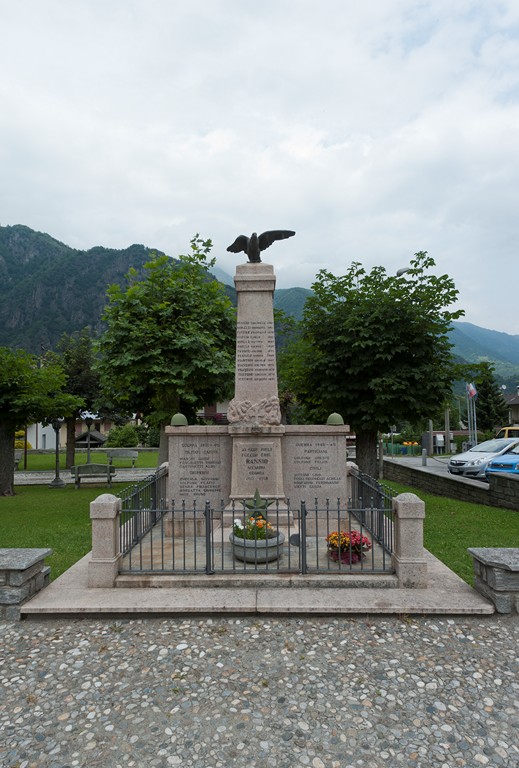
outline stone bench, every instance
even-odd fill
[[[53,553],[51,549],[25,548],[0,548],[0,620],[11,620],[15,621],[20,619],[20,606],[49,583],[50,577],[50,567],[45,565],[44,558]]]
[[[101,477],[106,478],[109,487],[111,484],[112,477],[115,473],[115,467],[109,464],[84,464],[71,467],[71,473],[74,477],[76,489],[80,487],[81,478],[88,478]]]
[[[114,459],[130,459],[132,463],[132,468],[136,467],[134,466],[139,454],[137,450],[121,449],[116,449],[114,450],[107,450],[108,463],[112,465]]]
[[[493,602],[498,613],[506,614],[515,612],[519,613],[519,548],[469,548],[468,552],[473,558],[475,579],[474,583],[475,589]]]

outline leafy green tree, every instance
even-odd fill
[[[199,407],[226,397],[231,391],[233,379],[235,336],[235,312],[220,283],[212,278],[206,270],[215,260],[207,258],[212,245],[210,240],[203,241],[196,235],[191,241],[191,252],[175,261],[166,256],[158,256],[146,264],[144,280],[135,270],[129,270],[127,287],[112,286],[108,293],[109,301],[103,318],[107,327],[100,341],[101,362],[100,369],[104,392],[112,402],[122,409],[141,413],[148,424],[161,427],[159,462],[166,460],[167,452],[164,429],[175,412],[182,411],[191,419]]]
[[[80,417],[82,408],[91,411],[100,393],[99,374],[95,367],[95,353],[90,328],[86,327],[80,331],[70,334],[64,334],[58,343],[57,350],[67,375],[66,391],[81,398],[84,404],[66,419],[67,436],[66,467],[69,468],[73,466],[75,461],[75,431],[76,421]]]
[[[16,430],[26,424],[41,421],[48,421],[58,417],[66,417],[82,404],[77,397],[65,393],[66,375],[54,356],[50,355],[40,360],[22,350],[13,351],[6,348],[0,348],[0,496],[13,496],[14,468],[14,446]]]
[[[363,472],[377,476],[377,431],[388,432],[391,424],[406,421],[414,423],[436,410],[449,394],[453,378],[451,346],[447,335],[452,321],[463,314],[462,310],[451,312],[446,309],[455,302],[458,293],[452,280],[446,275],[439,277],[425,273],[435,262],[424,251],[414,255],[405,278],[387,275],[384,267],[376,267],[368,274],[358,262],[353,263],[345,275],[340,278],[325,270],[320,271],[312,288],[314,293],[307,300],[302,324],[303,334],[287,368],[293,389],[313,420],[323,420],[333,411],[340,412],[356,433],[357,461]]]

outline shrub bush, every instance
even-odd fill
[[[135,426],[128,424],[126,425],[113,427],[110,431],[105,446],[114,448],[118,447],[125,448],[131,448],[136,447],[139,443],[139,437],[137,429]]]
[[[15,449],[22,449],[22,451],[25,447],[25,441],[22,439],[16,439],[15,442]],[[27,449],[30,450],[32,449],[32,444],[29,442],[27,442]]]

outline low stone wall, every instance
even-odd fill
[[[16,621],[20,619],[20,606],[49,583],[50,577],[50,567],[46,566],[44,562],[45,557],[52,554],[52,549],[22,548],[6,548],[0,550],[0,620],[12,620]]]
[[[473,558],[475,579],[474,584],[476,590],[491,600],[494,604],[498,613],[506,614],[515,612],[519,613],[519,549],[511,548],[469,548],[468,552]]]
[[[519,477],[511,475],[492,476],[488,485],[479,481],[464,478],[438,475],[429,472],[424,468],[413,466],[406,466],[403,461],[393,461],[389,459],[384,459],[383,466],[384,479],[404,484],[423,490],[432,494],[474,503],[511,509],[519,512]]]
[[[489,477],[489,493],[493,506],[499,506],[512,509],[519,511],[519,476],[510,474],[504,474],[500,475],[493,475]]]

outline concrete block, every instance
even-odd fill
[[[8,605],[15,604],[19,604],[29,597],[31,593],[30,588],[30,582],[28,582],[23,585],[15,587],[5,586],[0,588],[0,604]]]
[[[518,573],[491,567],[486,567],[486,581],[493,589],[500,591],[519,591],[519,571]]]
[[[501,592],[496,591],[490,587],[484,582],[478,578],[475,578],[474,582],[474,586],[477,591],[492,601],[495,606],[497,612],[503,614],[507,614],[512,613],[517,595],[513,593]]]
[[[5,619],[9,621],[19,621],[21,612],[19,605],[11,605],[9,606],[5,606]]]
[[[112,558],[100,559],[95,559],[92,557],[88,564],[88,588],[111,588],[115,586],[115,581],[118,575],[121,558],[121,555]]]
[[[9,584],[13,586],[19,586],[36,576],[41,571],[44,566],[42,559],[30,567],[24,570],[9,571]]]

